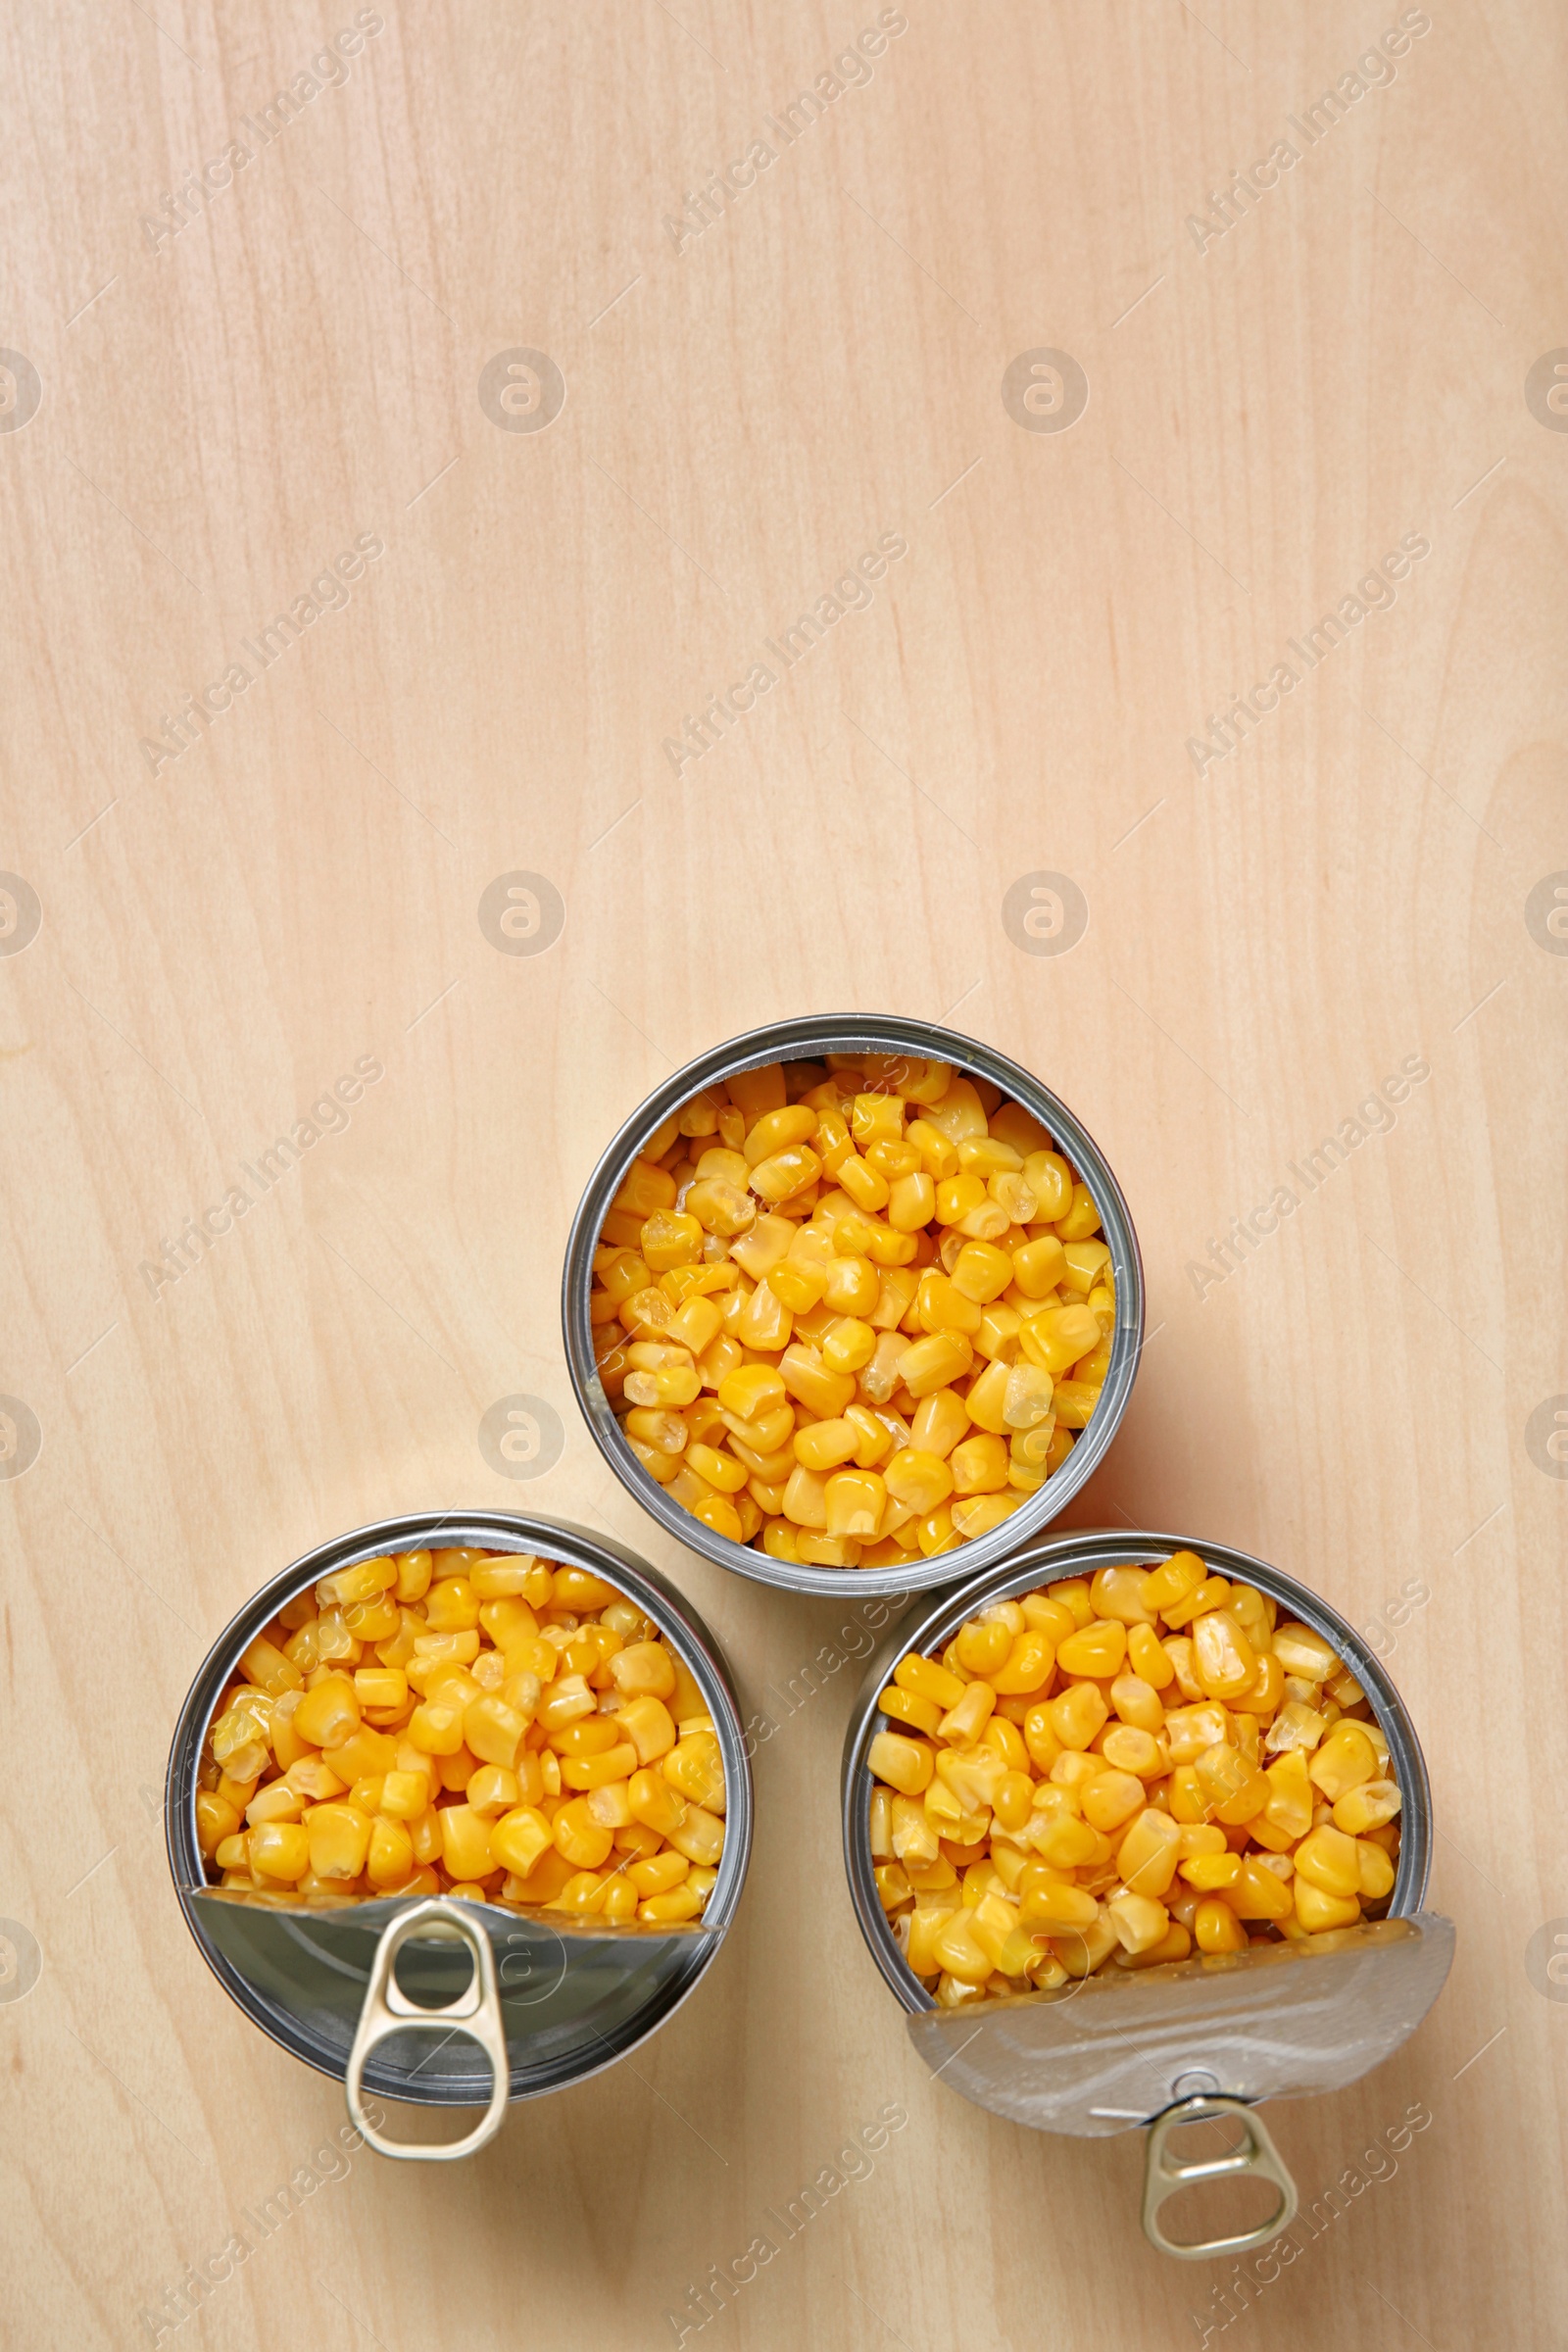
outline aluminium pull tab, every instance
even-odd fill
[[[465,1905],[440,1896],[420,1902],[391,1919],[379,1938],[344,2079],[349,2119],[374,2152],[396,2159],[442,2162],[463,2159],[486,2145],[500,2128],[510,2099],[511,2072],[494,1955],[487,1934],[467,1914]],[[407,2031],[411,2024],[446,2028],[474,2041],[489,2059],[493,2078],[487,2114],[464,2138],[445,2143],[399,2142],[386,2138],[371,2124],[363,2105],[362,2087],[365,2065],[373,2049],[390,2035]],[[462,1992],[450,2003],[430,2008],[412,2002],[399,1987],[394,1972],[397,1955],[410,1936],[433,1934],[438,1939],[463,1941],[474,1961],[473,1974]]]
[[[1298,2212],[1298,2196],[1293,2180],[1259,2116],[1243,2100],[1216,2092],[1199,2092],[1179,2100],[1152,2119],[1147,2150],[1142,2221],[1146,2237],[1160,2252],[1183,2260],[1203,2260],[1241,2255],[1267,2243],[1289,2226]],[[1157,2219],[1162,2206],[1181,2188],[1201,2182],[1249,2175],[1271,2180],[1280,2190],[1280,2201],[1273,2214],[1252,2229],[1229,2236],[1186,2242],[1170,2239]],[[1183,2160],[1166,2147],[1171,2133],[1187,2125],[1235,2117],[1244,2129],[1243,2142],[1213,2158]]]

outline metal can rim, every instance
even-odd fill
[[[688,1061],[643,1101],[612,1138],[589,1178],[569,1232],[563,1273],[563,1327],[567,1369],[576,1400],[598,1448],[626,1491],[676,1541],[721,1567],[776,1589],[835,1596],[847,1588],[878,1596],[936,1589],[986,1572],[1049,1527],[1094,1474],[1112,1443],[1127,1407],[1142,1353],[1146,1291],[1136,1231],[1121,1188],[1102,1150],[1071,1109],[1043,1082],[996,1049],[955,1031],[898,1016],[843,1014],[795,1018],[751,1029]],[[995,1530],[936,1557],[878,1569],[821,1568],[779,1560],[710,1531],[671,1500],[630,1453],[597,1374],[589,1310],[592,1257],[609,1207],[643,1141],[697,1092],[737,1072],[777,1060],[805,1060],[837,1051],[905,1053],[951,1062],[963,1073],[988,1079],[1042,1121],[1093,1191],[1115,1274],[1116,1321],[1102,1398],[1062,1468]]]
[[[841,1772],[842,1825],[847,1881],[861,1935],[885,1981],[907,2013],[930,2010],[935,2002],[896,1947],[877,1896],[869,1840],[868,1809],[872,1779],[863,1757],[880,1719],[877,1701],[899,1660],[913,1650],[945,1643],[975,1609],[1078,1574],[1187,1548],[1236,1581],[1247,1582],[1291,1607],[1300,1620],[1331,1642],[1363,1688],[1389,1745],[1402,1798],[1400,1855],[1388,1916],[1420,1911],[1430,1874],[1433,1835],[1430,1780],[1406,1703],[1364,1639],[1328,1600],[1288,1573],[1232,1545],[1149,1530],[1085,1529],[1065,1532],[906,1613],[882,1641],[868,1662],[846,1731]]]
[[[749,1865],[754,1824],[753,1784],[740,1711],[726,1659],[694,1605],[656,1568],[616,1541],[564,1520],[481,1509],[403,1514],[365,1525],[313,1547],[250,1596],[216,1639],[191,1683],[177,1717],[165,1780],[165,1831],[171,1876],[185,1922],[203,1959],[239,2008],[271,2039],[318,2072],[341,2082],[344,2066],[314,2046],[301,2028],[293,2029],[211,1944],[192,1897],[208,1882],[196,1832],[197,1766],[211,1714],[243,1651],[287,1600],[333,1572],[383,1553],[414,1549],[437,1535],[454,1544],[473,1540],[497,1550],[525,1550],[607,1577],[671,1639],[710,1705],[725,1767],[726,1841],[703,1922],[716,1933],[693,1941],[693,1963],[616,2036],[602,2059],[540,2082],[520,2082],[514,2068],[511,2095],[514,2101],[587,2080],[618,2061],[666,2022],[691,1994],[715,1956],[740,1901]],[[472,2093],[433,2087],[425,2098],[372,2067],[367,2070],[367,2087],[379,2096],[435,2105],[471,2103]]]

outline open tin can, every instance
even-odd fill
[[[1295,2184],[1254,2106],[1264,2099],[1343,2088],[1390,2056],[1413,2032],[1441,1991],[1451,1962],[1455,1929],[1446,1917],[1423,1910],[1433,1837],[1429,1777],[1406,1708],[1376,1657],[1339,1613],[1291,1576],[1229,1546],[1149,1532],[1077,1531],[1051,1540],[906,1616],[872,1655],[847,1733],[842,1771],[843,1829],[849,1886],[863,1936],[889,1987],[907,2013],[908,2037],[933,2074],[988,2111],[1038,2130],[1084,2138],[1149,2129],[1142,2226],[1158,2250],[1187,2260],[1231,2256],[1266,2243],[1289,2226],[1298,2206]],[[912,1652],[939,1658],[964,1621],[994,1603],[1116,1565],[1154,1566],[1180,1549],[1196,1553],[1211,1573],[1254,1587],[1327,1641],[1360,1685],[1389,1746],[1389,1770],[1401,1793],[1399,1857],[1386,1916],[1333,1933],[1129,1971],[1106,1968],[1050,1989],[940,2008],[903,1956],[878,1898],[868,1822],[873,1780],[865,1760],[871,1740],[886,1723],[877,1703],[901,1658]],[[1258,2227],[1197,2242],[1170,2238],[1159,2223],[1160,2206],[1182,2187],[1250,2173],[1276,2184],[1279,2205]],[[1173,2130],[1222,2120],[1242,2138],[1219,2157],[1184,2162],[1169,2144]]]
[[[894,1016],[841,1014],[789,1020],[759,1027],[708,1052],[674,1073],[630,1115],[604,1153],[584,1192],[568,1240],[562,1286],[565,1356],[575,1396],[597,1446],[625,1489],[676,1541],[721,1566],[775,1588],[817,1593],[900,1594],[949,1585],[1009,1556],[1059,1513],[1082,1489],[1105,1455],[1127,1408],[1142,1348],[1145,1305],[1141,1255],[1128,1206],[1106,1157],[1083,1124],[1050,1088],[1014,1061],[982,1043],[940,1027]],[[765,1064],[817,1062],[824,1054],[889,1055],[912,1068],[927,1060],[945,1062],[960,1075],[989,1082],[1042,1124],[1088,1188],[1099,1215],[1114,1282],[1115,1315],[1105,1378],[1092,1415],[1062,1464],[1003,1522],[988,1532],[932,1556],[912,1553],[898,1565],[845,1568],[784,1560],[707,1527],[670,1496],[632,1453],[597,1369],[590,1305],[594,1259],[608,1211],[649,1139],[705,1089]],[[898,1091],[885,1079],[868,1084],[868,1091]]]
[[[390,2156],[442,2162],[472,2153],[498,2130],[508,2104],[588,2079],[629,2052],[674,2014],[710,1965],[741,1899],[752,1839],[752,1785],[740,1719],[724,1658],[696,1611],[650,1565],[607,1538],[547,1519],[479,1511],[388,1518],[320,1545],[284,1570],[240,1610],[212,1647],[185,1699],[173,1738],[166,1788],[166,1830],[172,1876],[188,1927],[212,1972],[253,2022],[298,2059],[345,2082],[350,2117],[373,2149]],[[431,1546],[531,1554],[604,1578],[641,1611],[685,1664],[710,1715],[724,1766],[726,1840],[701,1919],[659,1928],[612,1925],[466,1898],[377,1897],[318,1908],[296,1895],[247,1897],[211,1885],[198,1839],[196,1798],[207,1728],[246,1650],[287,1602],[356,1562]],[[417,2143],[389,2140],[365,2112],[365,2094],[416,2103],[488,2109],[479,2126],[455,2143]]]

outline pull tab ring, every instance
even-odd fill
[[[1153,2119],[1147,2148],[1142,2223],[1145,2234],[1159,2252],[1185,2260],[1204,2260],[1243,2254],[1269,2242],[1291,2224],[1298,2208],[1298,2195],[1294,2181],[1258,2114],[1242,2100],[1220,2093],[1198,2093],[1178,2101]],[[1250,2175],[1273,2181],[1281,2191],[1280,2203],[1272,2215],[1254,2228],[1231,2236],[1182,2243],[1167,2237],[1158,2221],[1159,2210],[1177,2190],[1204,2180]],[[1233,2115],[1244,2126],[1244,2143],[1214,2158],[1184,2160],[1166,2148],[1171,2133],[1184,2126]]]
[[[396,2159],[441,2162],[459,2160],[475,2152],[493,2137],[504,2119],[510,2095],[511,2074],[493,1951],[488,1937],[460,1905],[440,1896],[417,1903],[389,1922],[378,1942],[345,2076],[346,2103],[352,2124],[374,2152]],[[443,2025],[474,2041],[489,2059],[493,2078],[487,2114],[465,2137],[449,2143],[397,2142],[383,2136],[369,2121],[362,2097],[363,2073],[370,2052],[391,2034],[405,2031],[411,2023],[429,2026]],[[474,1976],[454,2001],[443,2006],[423,2007],[409,2000],[396,1982],[394,1967],[399,1950],[410,1936],[435,1927],[443,1936],[466,1944],[474,1962]]]

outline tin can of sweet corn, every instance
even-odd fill
[[[212,1647],[185,1699],[174,1734],[166,1785],[166,1831],[172,1877],[189,1930],[215,1976],[250,2020],[298,2059],[345,2082],[351,2118],[373,2149],[390,2156],[443,2161],[472,2153],[498,2130],[508,2104],[583,2081],[625,2056],[675,2013],[708,1969],[739,1904],[749,1861],[753,1813],[750,1766],[726,1661],[699,1615],[649,1564],[608,1538],[544,1518],[478,1511],[390,1518],[322,1544],[282,1572],[244,1605]],[[321,1906],[285,1893],[248,1897],[211,1886],[198,1839],[196,1800],[207,1729],[247,1649],[286,1603],[358,1562],[426,1548],[468,1545],[582,1569],[611,1583],[648,1618],[686,1666],[710,1716],[722,1758],[726,1797],[724,1845],[701,1919],[662,1928],[600,1925],[565,1915],[469,1900],[382,1897]],[[463,2138],[440,2143],[392,2140],[367,2113],[366,2096],[444,2107],[486,2107],[484,2119]]]
[[[1238,2255],[1270,2242],[1296,2216],[1297,2188],[1255,2107],[1263,2099],[1342,2088],[1383,2061],[1410,2035],[1439,1995],[1452,1960],[1453,1924],[1423,1908],[1434,1840],[1429,1777],[1408,1712],[1377,1657],[1339,1612],[1296,1579],[1233,1547],[1152,1532],[1087,1530],[1054,1537],[904,1618],[871,1658],[846,1736],[842,1773],[843,1834],[850,1893],[869,1952],[906,2015],[909,2039],[934,2076],[990,2112],[1042,2131],[1083,2137],[1148,2129],[1142,2226],[1159,2251],[1190,2260]],[[1195,1552],[1212,1575],[1255,1588],[1327,1642],[1360,1686],[1389,1748],[1388,1773],[1401,1792],[1399,1859],[1384,1916],[1341,1931],[1130,1971],[1106,1967],[1048,1989],[941,2008],[907,1963],[879,1900],[871,1844],[869,1745],[888,1720],[877,1703],[904,1656],[941,1657],[962,1624],[995,1603],[1118,1565],[1154,1566],[1180,1550]],[[1179,2189],[1248,2174],[1274,2183],[1279,2202],[1261,2225],[1191,2242],[1167,2234],[1159,2209]],[[1170,2144],[1171,2132],[1199,2123],[1217,2123],[1240,2135],[1220,2154],[1183,2162]]]
[[[858,1592],[882,1595],[933,1589],[983,1572],[1037,1536],[1080,1492],[1107,1452],[1127,1407],[1143,1343],[1145,1297],[1141,1254],[1125,1198],[1104,1154],[1083,1124],[1048,1086],[994,1048],[941,1027],[898,1017],[848,1014],[786,1020],[751,1030],[696,1058],[672,1075],[631,1114],[608,1148],[587,1185],[570,1231],[564,1269],[563,1315],[566,1360],[576,1399],[599,1448],[622,1485],[671,1536],[713,1562],[765,1585],[811,1593],[840,1594],[850,1577]],[[644,1469],[631,1450],[598,1373],[590,1306],[594,1258],[608,1211],[648,1140],[703,1090],[770,1063],[813,1062],[840,1054],[888,1055],[891,1064],[868,1088],[897,1093],[900,1068],[912,1074],[930,1060],[991,1084],[1040,1121],[1088,1188],[1098,1211],[1113,1278],[1115,1314],[1103,1386],[1091,1415],[1061,1465],[1004,1520],[987,1533],[932,1557],[914,1551],[904,1564],[848,1569],[784,1560],[718,1533],[692,1516]]]

